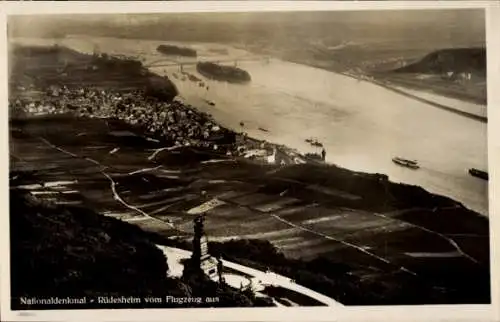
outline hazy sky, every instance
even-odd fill
[[[355,41],[363,42],[397,39],[408,44],[423,43],[461,46],[473,44],[477,45],[485,42],[485,23],[484,10],[407,10],[347,11],[247,13],[199,13],[177,14],[83,15],[36,16],[9,17],[9,31],[17,36],[43,36],[55,32],[61,35],[77,33],[81,34],[194,41],[220,41],[255,40],[285,41],[290,38],[330,39],[333,41]]]
[[[56,23],[60,20],[66,20],[70,19],[76,22],[85,21],[115,23],[138,23],[168,21],[201,22],[252,23],[263,23],[271,21],[284,22],[292,20],[301,23],[336,20],[340,22],[351,23],[387,24],[394,25],[413,23],[420,24],[435,24],[443,20],[466,24],[471,23],[473,27],[482,27],[484,23],[484,9],[464,9],[444,10],[439,10],[381,10],[359,11],[334,11],[300,12],[252,12],[230,13],[201,13],[125,14],[79,15],[18,16],[18,21],[27,21],[35,19],[40,22],[44,21],[46,24]]]

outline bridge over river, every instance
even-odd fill
[[[227,63],[233,63],[237,67],[238,62],[247,61],[262,61],[268,63],[270,62],[270,57],[254,56],[245,56],[247,57],[235,58],[211,59],[198,60],[182,62],[170,59],[160,59],[150,62],[144,64],[144,67],[149,68],[157,67],[178,66],[181,68],[184,66],[190,66],[195,65],[199,62],[210,62],[218,64]]]

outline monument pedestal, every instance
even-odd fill
[[[216,282],[220,281],[219,280],[219,277],[217,264],[217,260],[210,256],[205,259],[201,261],[200,266],[201,270],[212,280]]]

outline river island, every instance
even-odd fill
[[[160,45],[157,47],[157,51],[163,54],[168,55],[182,56],[189,57],[197,57],[197,51],[194,49],[186,47],[181,47],[173,45]]]
[[[146,73],[140,62],[123,63],[109,57],[93,57],[60,47],[43,53],[29,48],[17,49],[14,60],[9,101],[11,146],[10,193],[12,249],[17,255],[11,262],[16,268],[12,283],[14,296],[50,296],[70,285],[97,296],[102,291],[142,295],[161,294],[165,289],[174,290],[179,297],[188,297],[205,282],[175,279],[168,276],[165,258],[151,243],[189,248],[189,236],[182,229],[188,222],[185,211],[213,199],[222,200],[224,207],[213,208],[205,226],[215,241],[208,244],[210,251],[240,264],[264,270],[269,268],[346,305],[489,303],[489,221],[460,203],[415,186],[391,182],[386,175],[357,172],[308,158],[287,147],[253,139],[234,130],[225,128],[208,115],[175,99],[178,92],[168,79]],[[258,300],[226,287],[222,297],[229,306],[257,306]],[[289,239],[297,238],[311,246],[292,256],[271,239],[280,234]],[[57,204],[40,191],[62,183],[69,189],[59,194]],[[143,212],[128,212],[127,205]],[[67,58],[64,63],[57,59],[62,53]],[[42,288],[49,294],[38,294]]]
[[[199,73],[207,78],[220,81],[224,81],[232,83],[247,83],[251,81],[251,77],[248,72],[240,68],[234,66],[230,66],[222,65],[210,62],[198,62],[196,68]]]

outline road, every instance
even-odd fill
[[[377,259],[387,264],[394,264],[388,260],[372,253],[362,247],[308,228],[295,224],[275,214],[269,214],[274,218],[292,227],[309,232],[324,238],[330,240],[340,243],[348,247],[352,247],[359,251]],[[108,173],[104,172],[105,166],[90,158],[84,158],[87,160],[101,167],[100,171],[110,182],[114,199],[121,203],[126,207],[148,218],[168,225],[175,230],[185,233],[189,233],[180,229],[171,223],[154,217],[140,209],[127,203],[121,198],[116,189],[116,183]],[[40,138],[44,143],[57,150],[73,157],[81,157],[54,145],[45,139]],[[463,255],[477,263],[477,261],[462,251],[454,241],[439,233],[439,236],[449,241]],[[296,284],[290,282],[290,279],[281,276],[279,279],[283,279],[280,283],[288,283],[294,287]],[[400,267],[401,270],[415,276],[418,274],[405,267]],[[160,166],[153,168],[148,168],[135,171],[135,173],[140,173],[159,168]],[[250,270],[251,272],[252,269],[239,265],[240,266],[239,270],[246,273],[252,274],[244,271],[243,269]],[[253,274],[253,275],[263,273],[257,270],[253,270]],[[234,268],[229,265],[236,265],[238,264],[229,263],[228,267]],[[262,279],[263,281],[268,278],[266,274]],[[437,232],[431,231],[433,233],[438,234]],[[420,229],[425,229],[419,226]]]
[[[436,235],[445,240],[453,247],[454,247],[459,254],[464,257],[476,264],[480,263],[473,257],[464,251],[462,249],[452,238],[443,234],[430,229],[424,227],[420,225],[413,224],[408,222],[399,220],[399,221],[429,233]],[[389,219],[398,220],[383,214],[374,213],[375,216],[379,216],[386,219]],[[411,211],[411,209],[409,210],[404,210],[398,211],[399,213]]]
[[[340,73],[340,74],[356,79],[360,81],[365,81],[377,85],[386,89],[415,100],[447,111],[453,113],[482,122],[487,122],[487,117],[445,105],[432,100],[421,97],[413,94],[410,89],[403,88],[399,88],[395,85],[388,81],[379,80],[372,77],[367,77],[350,73]]]
[[[113,198],[120,203],[129,209],[130,209],[149,219],[165,224],[171,227],[171,228],[180,232],[187,233],[181,230],[171,223],[152,216],[138,208],[134,206],[129,204],[123,200],[117,191],[116,188],[117,183],[114,180],[109,174],[104,171],[104,169],[108,168],[97,161],[91,158],[86,157],[82,157],[78,155],[56,146],[47,140],[40,137],[39,139],[45,144],[52,148],[57,150],[72,157],[77,158],[81,158],[93,163],[101,167],[100,173],[107,178],[110,182],[110,187],[113,194]],[[146,172],[138,170],[140,172]],[[131,173],[128,174],[131,175]]]
[[[371,80],[371,82],[380,86],[384,87],[384,88],[395,92],[399,94],[413,99],[424,103],[447,111],[453,113],[466,117],[479,121],[487,123],[487,117],[482,116],[471,113],[464,111],[451,107],[414,95],[410,93],[405,90],[399,89],[394,86],[388,82],[383,82],[379,81]]]
[[[301,175],[297,167],[292,173],[288,167],[262,167],[232,159],[223,159],[217,155],[196,154],[195,150],[189,150],[195,160],[186,165],[178,147],[166,148],[157,142],[146,146],[133,146],[117,141],[108,135],[110,128],[100,120],[65,119],[56,123],[32,121],[24,125],[18,124],[11,128],[12,138],[12,171],[36,171],[35,176],[17,180],[20,189],[29,190],[43,199],[51,199],[58,203],[82,203],[105,215],[129,222],[148,232],[153,232],[168,238],[173,236],[188,239],[192,236],[192,212],[210,199],[220,200],[225,203],[211,210],[206,222],[206,234],[214,241],[226,238],[266,239],[288,257],[308,260],[320,256],[341,259],[360,280],[360,288],[373,281],[398,284],[419,279],[430,285],[456,288],[465,281],[467,292],[473,293],[468,285],[478,278],[472,278],[488,259],[484,246],[488,240],[487,227],[473,218],[465,218],[464,209],[457,208],[458,213],[448,214],[437,202],[435,208],[419,208],[420,204],[409,204],[399,209],[380,207],[393,191],[373,190],[368,194],[362,191],[363,184],[371,182],[368,177],[357,184],[360,189],[346,189],[337,177],[335,184],[322,181],[325,176],[335,178],[343,172],[325,172],[322,167],[312,167]],[[285,277],[278,277],[229,262],[227,266],[249,274],[269,284],[275,284],[318,300],[321,296],[291,282]],[[374,193],[380,195],[380,201],[374,200],[378,211],[357,209]],[[451,226],[432,221],[433,213],[437,216],[436,221],[441,222],[452,216],[456,222]],[[84,131],[95,134],[91,139],[81,140],[78,135]],[[50,182],[66,182],[64,189],[51,188]],[[443,269],[431,265],[438,261]],[[206,191],[206,196],[201,196],[200,191]],[[323,298],[322,303],[331,299]]]
[[[343,307],[343,305],[333,299],[302,286],[294,283],[291,279],[278,274],[270,272],[268,273],[248,267],[225,260],[222,260],[224,266],[245,274],[250,275],[258,281],[259,281],[262,286],[273,286],[282,287],[294,291],[318,301],[328,306],[339,307]],[[157,245],[168,257],[170,252],[176,253],[181,258],[189,258],[192,252],[176,248]]]

